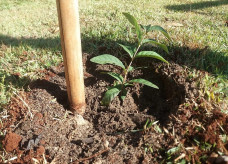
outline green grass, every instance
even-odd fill
[[[180,0],[126,0],[124,3],[120,0],[113,1],[109,0],[84,0],[79,2],[80,7],[82,40],[84,52],[91,53],[98,55],[100,47],[106,47],[107,51],[115,53],[115,55],[120,55],[117,50],[119,50],[115,41],[122,42],[129,41],[133,41],[134,37],[133,32],[129,32],[132,27],[126,20],[121,12],[129,12],[137,18],[141,24],[147,24],[160,25],[168,31],[174,42],[170,47],[170,55],[175,55],[180,59],[179,63],[187,66],[193,69],[203,70],[209,72],[212,78],[219,79],[219,83],[226,84],[228,77],[228,29],[225,25],[228,15],[228,4],[226,0],[209,1],[199,0],[187,0],[184,2]],[[8,102],[12,92],[12,88],[21,89],[30,81],[41,76],[39,72],[40,69],[48,68],[53,65],[56,65],[62,61],[59,34],[56,30],[58,26],[57,14],[55,0],[0,0],[0,87],[1,95],[0,104],[4,104]],[[151,37],[161,38],[162,41],[167,42],[159,35],[152,34]],[[176,23],[183,25],[182,27],[177,26]]]

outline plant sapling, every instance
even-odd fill
[[[171,41],[171,39],[167,32],[162,27],[155,25],[156,26],[149,25],[145,26],[138,24],[138,23],[134,17],[128,13],[123,13],[123,14],[127,19],[134,27],[136,31],[137,39],[137,44],[130,46],[119,44],[127,53],[131,59],[128,65],[127,66],[122,63],[118,58],[114,56],[109,54],[105,54],[94,57],[89,61],[99,64],[112,64],[122,68],[123,69],[122,74],[120,74],[113,72],[105,72],[112,77],[116,80],[113,85],[114,86],[109,87],[104,96],[102,100],[102,105],[109,105],[112,100],[117,96],[120,95],[120,96],[123,101],[126,96],[127,92],[126,88],[127,86],[131,86],[135,83],[140,83],[148,86],[154,88],[158,89],[158,86],[157,86],[149,81],[144,79],[138,78],[140,79],[133,79],[129,80],[128,77],[129,72],[137,68],[135,68],[131,67],[135,59],[140,58],[148,57],[149,58],[154,58],[162,61],[168,63],[164,58],[157,53],[153,51],[139,51],[140,47],[144,44],[149,43],[153,44],[161,48],[168,53],[168,49],[166,45],[160,43],[153,39],[145,39],[146,35],[150,32],[154,31],[158,31],[162,33],[167,39]]]

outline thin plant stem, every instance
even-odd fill
[[[126,82],[129,71],[129,69],[133,62],[137,53],[138,53],[140,47],[141,47],[143,39],[145,38],[143,37],[136,50],[127,68],[124,73],[124,77],[123,84],[125,84],[125,82]]]

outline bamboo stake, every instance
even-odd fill
[[[85,103],[84,82],[83,75],[82,54],[81,45],[80,26],[79,21],[78,0],[56,0],[58,15],[60,31],[61,39],[61,44],[64,63],[65,71],[65,75],[67,86],[68,99],[72,110],[77,113],[79,114],[83,114],[84,113],[86,104]]]

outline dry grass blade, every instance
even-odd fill
[[[13,94],[17,96],[25,106],[28,110],[28,114],[27,115],[29,114],[31,119],[33,119],[33,115],[29,106],[23,99],[24,98],[20,97],[14,90]]]

